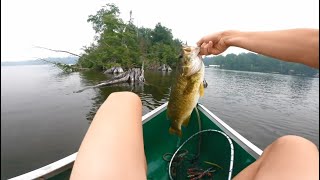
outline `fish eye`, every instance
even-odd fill
[[[181,59],[183,56],[181,53],[178,58]]]
[[[189,47],[184,47],[183,50],[187,52],[191,52],[191,48]]]

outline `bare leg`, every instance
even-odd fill
[[[315,180],[319,179],[319,152],[316,146],[310,141],[298,136],[288,135],[289,136],[284,136],[278,139],[268,146],[258,160],[246,168],[237,175],[233,180],[248,180],[252,179],[263,180],[303,180]]]
[[[144,151],[142,127],[142,105],[139,97],[133,93],[127,92],[120,92],[116,93],[112,93],[102,105],[97,112],[88,130],[80,147],[71,175],[71,179],[92,179],[96,180],[103,179],[146,179],[146,173],[147,169]]]

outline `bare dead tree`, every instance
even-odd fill
[[[44,47],[39,46],[35,46],[35,48],[39,48],[48,50],[56,52],[61,52],[70,54],[75,56],[82,57],[79,55],[68,51],[62,50],[57,50]]]
[[[103,82],[94,86],[89,86],[80,90],[73,92],[75,93],[79,93],[91,88],[96,88],[100,87],[105,86],[122,83],[145,83],[144,72],[144,70],[140,68],[131,68],[131,69],[116,76],[115,76],[111,79]]]
[[[80,58],[81,56],[77,54],[64,50],[60,50],[52,49],[44,47],[38,46],[34,46],[35,48],[39,48],[48,50],[56,52],[61,52],[70,54],[76,56]],[[95,62],[91,61],[93,60],[88,59],[91,63],[95,64]],[[82,68],[80,64],[80,68],[78,69],[88,69],[86,68]]]

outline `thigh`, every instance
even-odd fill
[[[234,178],[235,180],[250,179],[262,179],[260,180],[269,179],[280,179],[278,180],[288,179],[292,180],[299,179],[319,179],[319,152],[316,146],[311,142],[301,137],[288,135],[280,138],[267,147],[260,158],[241,172]]]
[[[142,125],[142,105],[139,97],[133,93],[127,92],[121,92],[117,93],[112,93],[102,105],[97,112],[87,132],[79,150],[78,154],[71,177],[77,179],[145,179],[146,175],[146,161],[144,151]]]

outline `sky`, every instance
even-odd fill
[[[152,0],[93,0],[1,0],[1,61],[13,61],[30,60],[49,57],[65,57],[71,55],[64,53],[59,53],[33,47],[40,46],[49,48],[69,51],[78,54],[83,52],[82,48],[89,45],[93,42],[94,32],[91,24],[87,22],[88,16],[93,15],[107,3],[113,3],[119,7],[121,13],[120,17],[125,21],[128,21],[130,9],[131,10],[135,25],[150,28],[154,28],[158,22],[172,30],[173,36],[191,45],[196,45],[196,43],[201,37],[210,33],[232,29],[244,31],[263,31],[296,28],[319,28],[319,0],[218,0],[200,0],[196,1],[176,0],[160,0],[156,1]],[[231,47],[223,54],[249,52],[239,48]]]

